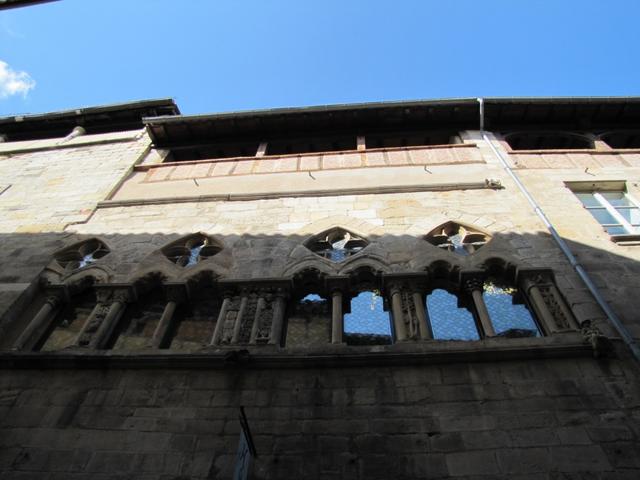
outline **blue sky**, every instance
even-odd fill
[[[640,74],[639,39],[640,2],[636,0],[552,0],[543,1],[493,0],[321,0],[66,0],[0,12],[0,115],[33,113],[159,97],[174,97],[184,114],[276,107],[427,98],[482,96],[638,95]]]

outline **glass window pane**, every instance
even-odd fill
[[[640,209],[633,207],[635,208],[617,208],[618,213],[627,221],[632,224],[636,224],[640,223]]]
[[[541,336],[540,332],[531,314],[526,306],[521,304],[513,304],[513,298],[517,290],[510,288],[503,288],[491,282],[486,282],[484,288],[483,297],[493,325],[497,335],[503,334],[507,337],[510,333],[516,336]]]
[[[388,313],[384,311],[383,304],[383,299],[377,291],[365,291],[360,293],[351,300],[351,313],[344,315],[344,325],[345,341],[349,344],[362,345],[383,344],[387,344],[391,343],[390,317]]]
[[[585,207],[600,207],[601,205],[597,200],[592,193],[576,193],[576,195],[581,201]]]
[[[613,206],[634,206],[631,202],[623,192],[601,192],[601,195]]]
[[[620,235],[629,233],[624,227],[620,226],[612,226],[610,227],[605,227],[605,230],[608,234],[613,235]]]
[[[458,300],[457,297],[441,289],[437,289],[427,296],[426,304],[434,338],[442,340],[476,340],[480,339],[473,316],[467,309],[457,307]]]
[[[606,209],[602,208],[603,209],[589,209],[589,211],[599,223],[603,225],[608,224],[620,224]]]

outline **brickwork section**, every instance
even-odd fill
[[[402,150],[398,151],[394,150],[365,153],[335,153],[235,160],[230,161],[188,162],[154,166],[149,169],[144,181],[151,182],[238,175],[345,169],[413,165],[451,165],[483,162],[480,152],[473,144],[437,148]]]
[[[252,479],[306,478],[313,479],[465,478],[484,479],[564,478],[591,479],[636,478],[640,473],[640,429],[638,377],[620,363],[583,359],[433,366],[378,367],[350,369],[187,371],[38,371],[2,372],[0,402],[0,478],[62,479],[107,478],[209,479],[230,478],[238,441],[238,405],[245,406],[259,456]]]
[[[574,152],[568,153],[545,153],[542,151],[539,153],[524,153],[510,152],[510,155],[516,167],[522,169],[568,169],[603,168],[637,167],[640,166],[640,154],[636,153],[597,153],[593,152],[585,153]]]

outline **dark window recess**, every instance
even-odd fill
[[[35,346],[35,350],[46,351],[50,351],[59,350],[74,345],[75,341],[86,321],[91,314],[96,304],[96,300],[92,291],[88,290],[81,294],[73,297],[70,302],[66,304],[58,314],[52,323],[49,329],[42,337],[43,340]]]
[[[458,144],[463,143],[458,132],[446,131],[426,131],[422,132],[407,132],[397,133],[393,132],[387,133],[366,133],[366,149],[404,147],[437,145]]]
[[[168,342],[170,350],[196,350],[208,346],[211,341],[221,306],[221,302],[217,296],[213,288],[204,288],[195,294],[193,301],[180,304],[176,311],[172,330],[169,335],[170,341]]]
[[[259,141],[248,141],[246,142],[229,142],[183,147],[176,147],[170,148],[170,154],[165,158],[164,162],[174,162],[194,160],[202,160],[241,157],[255,157],[259,145]]]
[[[531,313],[522,296],[517,289],[500,283],[495,280],[490,279],[485,282],[484,287],[483,298],[494,328],[496,336],[509,337],[540,337],[541,333]]]
[[[328,300],[317,293],[309,293],[293,303],[288,320],[286,340],[287,346],[298,346],[302,347],[315,346],[322,346],[331,341],[331,308]]]
[[[534,150],[557,149],[593,149],[593,141],[586,137],[577,134],[557,132],[520,132],[505,135],[505,139],[509,145],[514,150]]]
[[[359,293],[351,299],[350,308],[350,313],[344,314],[344,340],[349,345],[380,345],[392,343],[390,320],[390,315],[384,308],[384,301],[378,290],[367,290]]]
[[[434,339],[441,340],[479,340],[480,338],[474,317],[470,310],[465,306],[461,305],[457,296],[442,289],[436,289],[426,297],[426,307],[432,330]]]
[[[610,132],[602,135],[601,139],[611,147],[615,149],[636,148],[640,148],[640,131],[621,131],[619,132]]]
[[[142,297],[138,302],[127,305],[126,309],[106,347],[116,350],[138,350],[150,347],[153,336],[166,305],[166,301],[161,290],[153,290]]]
[[[356,142],[357,136],[355,134],[347,136],[331,136],[303,137],[268,140],[266,155],[276,155],[297,154],[338,151],[353,150],[357,148]]]

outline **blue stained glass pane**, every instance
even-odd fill
[[[436,289],[428,296],[426,301],[428,313],[432,328],[433,334],[435,339],[444,340],[478,340],[479,336],[473,316],[468,310],[457,306],[457,297],[441,289]]]
[[[540,332],[531,314],[525,305],[513,303],[513,299],[514,289],[508,289],[497,286],[493,283],[487,282],[484,287],[483,298],[492,321],[495,331],[497,335],[503,334],[507,332],[517,334],[514,336],[541,336]]]
[[[391,334],[390,323],[390,316],[383,308],[383,298],[377,293],[370,291],[363,291],[351,300],[351,313],[344,315],[344,331],[347,335],[351,333],[358,334],[369,334],[387,336],[390,338]]]
[[[320,296],[321,295],[315,294],[308,294],[300,300],[301,304],[303,302],[322,302],[327,301]]]

